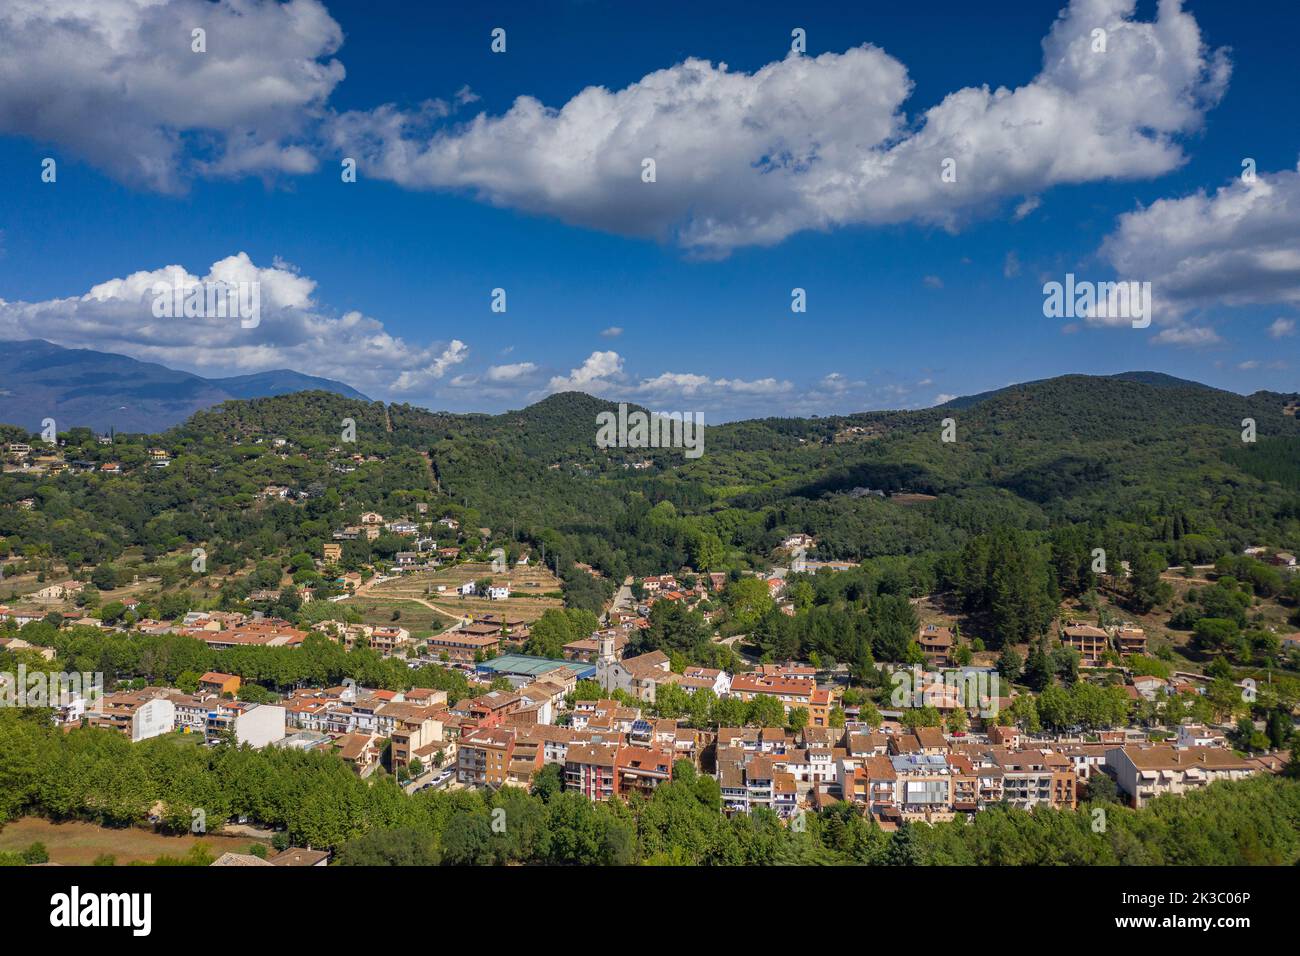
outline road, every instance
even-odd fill
[[[606,611],[606,622],[610,613],[622,610],[630,610],[634,608],[634,599],[631,586],[633,579],[630,575],[624,581],[616,593],[612,603]]]

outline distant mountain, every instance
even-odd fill
[[[369,398],[352,387],[338,381],[306,375],[285,368],[247,375],[207,380],[228,393],[232,398],[245,399],[274,396],[302,391],[318,390],[332,392],[342,396],[368,402]]]
[[[367,397],[345,384],[284,369],[228,378],[210,379],[117,354],[81,349],[69,349],[38,339],[3,343],[0,349],[0,421],[39,431],[43,418],[54,418],[60,431],[78,425],[102,431],[159,432],[186,420],[197,411],[234,399],[247,399],[307,390],[323,390],[368,402]]]

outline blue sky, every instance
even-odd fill
[[[195,2],[176,0],[164,15],[126,0],[107,0],[99,15],[50,41],[51,22],[0,12],[0,168],[0,335],[116,351],[211,375],[287,367],[343,379],[375,397],[453,410],[505,410],[569,386],[717,419],[926,406],[951,396],[1063,373],[1156,369],[1241,392],[1295,389],[1300,297],[1300,129],[1291,121],[1298,68],[1286,45],[1300,18],[1289,4],[1166,4],[1079,0],[1016,4],[994,14],[969,3],[879,4],[476,4]],[[265,318],[255,330],[213,320],[155,320],[143,289],[172,265],[199,279],[214,274],[261,279]],[[1151,281],[1157,310],[1150,329],[1090,316],[1074,321],[1043,317],[1043,283],[1078,278]],[[961,193],[940,184],[937,159],[955,152]],[[806,30],[805,64],[790,62],[791,29]],[[657,156],[657,182],[639,181],[641,155]],[[357,158],[358,182],[341,182],[340,159]],[[1107,29],[1108,50],[1090,51],[1093,23]],[[206,28],[207,51],[191,51],[190,25]],[[57,159],[57,182],[41,182],[43,158]],[[493,28],[506,29],[506,53],[490,52]],[[492,289],[506,289],[507,312],[490,311]],[[806,289],[807,312],[791,313],[794,287]],[[1045,61],[1044,41],[1056,24],[1059,44]],[[1241,181],[1244,157],[1256,161],[1254,182]],[[516,105],[526,95],[553,112]]]

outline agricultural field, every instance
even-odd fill
[[[469,562],[425,572],[414,573],[374,585],[348,603],[361,604],[373,598],[419,599],[460,618],[491,613],[508,613],[530,621],[539,618],[546,609],[563,607],[562,599],[546,594],[558,594],[562,583],[550,570],[536,566],[516,567],[505,573],[493,573],[488,563]],[[462,598],[455,593],[456,588],[467,582],[482,580],[490,577],[495,583],[508,582],[512,592],[511,599],[494,601],[484,597]],[[442,593],[437,590],[439,586],[446,588]]]
[[[38,817],[30,816],[11,821],[0,828],[0,851],[20,852],[35,842],[45,844],[51,862],[66,865],[88,866],[103,855],[113,856],[117,865],[152,862],[161,856],[182,857],[197,843],[203,843],[214,857],[226,852],[247,853],[250,845],[261,841],[245,836],[239,837],[212,835],[165,835],[139,827],[111,828],[83,821],[54,822]]]
[[[362,617],[362,623],[369,625],[394,625],[406,628],[414,638],[425,638],[443,630],[453,622],[450,618],[425,604],[412,600],[383,596],[370,592],[339,603],[358,610]],[[401,615],[394,620],[394,611]]]

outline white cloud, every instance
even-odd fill
[[[1285,337],[1295,334],[1296,320],[1279,317],[1268,327],[1268,333],[1271,337],[1276,339]]]
[[[1004,260],[1003,271],[1004,277],[1009,279],[1018,276],[1021,271],[1021,264],[1018,256],[1015,251],[1009,251],[1006,255]]]
[[[1175,0],[1163,0],[1152,23],[1134,20],[1135,0],[1073,0],[1044,41],[1041,72],[1019,89],[965,87],[912,120],[901,110],[913,87],[903,64],[871,44],[815,57],[793,55],[748,74],[695,58],[653,73],[618,91],[590,86],[556,109],[525,94],[504,113],[424,134],[390,108],[346,114],[328,130],[335,147],[362,160],[366,174],[409,187],[467,189],[487,201],[617,233],[672,239],[699,255],[720,255],[738,246],[773,244],[800,230],[915,221],[952,227],[1008,198],[1035,196],[1056,184],[1160,175],[1184,161],[1177,138],[1200,127],[1205,111],[1220,100],[1230,72],[1225,53],[1207,51],[1194,18]],[[1108,31],[1106,53],[1093,53],[1091,33],[1098,27]],[[956,161],[956,181],[943,182],[940,163],[949,156]],[[645,157],[656,161],[656,182],[640,180]]]
[[[611,326],[601,331],[600,336],[608,338],[612,338],[621,336],[624,330],[622,327],[616,326]]]
[[[590,85],[556,109],[524,94],[504,113],[454,124],[453,116],[479,99],[470,89],[405,110],[391,103],[335,114],[328,101],[346,71],[336,58],[343,32],[318,0],[169,0],[8,0],[0,11],[0,131],[53,143],[129,182],[179,192],[194,175],[299,174],[314,171],[322,144],[360,161],[364,174],[414,188],[466,190],[488,201],[611,232],[673,240],[697,255],[722,255],[739,246],[773,244],[800,230],[911,222],[953,227],[1017,198],[1016,218],[1032,212],[1041,193],[1057,184],[1161,175],[1184,161],[1178,137],[1196,130],[1225,89],[1230,70],[1225,53],[1205,48],[1195,19],[1175,0],[1162,0],[1155,21],[1135,20],[1135,0],[1072,0],[1044,40],[1040,72],[1019,88],[966,87],[915,116],[903,110],[914,87],[904,64],[871,44],[814,57],[792,55],[747,74],[696,57],[654,72],[618,91]],[[1091,33],[1100,26],[1109,34],[1106,53],[1093,53]],[[207,53],[191,52],[191,29],[207,30]],[[640,180],[645,157],[656,161],[656,182]],[[956,181],[940,177],[946,157],[956,161]]]
[[[1013,220],[1018,221],[1022,220],[1039,208],[1041,204],[1041,199],[1035,195],[1027,198],[1016,207],[1013,216]]]
[[[1300,172],[1284,171],[1271,174],[1259,173],[1252,184],[1236,179],[1208,196],[1203,190],[1186,197],[1160,200],[1120,217],[1117,227],[1105,240],[1100,251],[1122,278],[1151,281],[1158,318],[1175,319],[1195,310],[1217,306],[1237,307],[1277,303],[1300,304]]]
[[[333,318],[314,301],[315,281],[278,259],[269,267],[259,267],[242,252],[214,263],[203,276],[193,275],[179,264],[100,282],[84,294],[36,302],[0,300],[0,339],[44,338],[62,346],[116,352],[207,375],[239,374],[281,368],[338,379],[371,394],[414,391],[441,378],[450,367],[468,358],[468,346],[455,338],[444,346],[418,347],[388,333],[382,322],[354,310]],[[188,289],[201,284],[234,284],[258,283],[261,321],[253,328],[242,328],[240,318],[161,318],[154,316],[155,286],[161,284]]]
[[[396,392],[407,393],[427,388],[435,381],[443,378],[449,368],[465,361],[469,355],[469,350],[465,343],[457,339],[453,339],[444,350],[433,359],[427,366],[401,371],[391,387]]]
[[[958,396],[954,394],[945,393],[941,393],[935,396],[933,404],[936,405],[942,405],[957,398]]]
[[[1155,344],[1166,344],[1185,347],[1199,347],[1220,344],[1222,339],[1212,328],[1201,326],[1174,325],[1163,329],[1150,340]]]
[[[923,278],[923,283],[928,287],[936,289],[944,289],[944,284],[941,278],[935,275],[928,275]]]
[[[490,382],[513,382],[528,378],[537,370],[537,366],[531,362],[516,363],[490,367],[485,376]]]
[[[311,136],[331,91],[345,77],[342,64],[331,58],[343,41],[342,31],[318,0],[278,2],[181,0],[162,3],[151,0],[5,0],[0,9],[0,131],[50,143],[103,168],[119,179],[164,191],[179,191],[192,174],[303,173],[316,169],[316,158],[302,141]],[[206,53],[191,51],[193,29],[206,30]]]
[[[549,383],[549,391],[556,392],[574,390],[581,391],[606,390],[613,386],[614,382],[622,378],[623,360],[619,354],[613,351],[598,351],[592,353],[580,367],[571,370],[567,376],[554,376]]]
[[[769,377],[751,380],[667,371],[649,377],[637,378],[624,373],[624,359],[616,351],[594,352],[577,368],[571,370],[568,375],[552,377],[544,390],[531,396],[535,398],[547,393],[576,390],[613,400],[629,400],[662,409],[673,405],[680,411],[683,403],[692,404],[691,410],[707,409],[712,413],[730,413],[742,408],[752,412],[763,400],[792,395],[795,386],[790,382]]]

